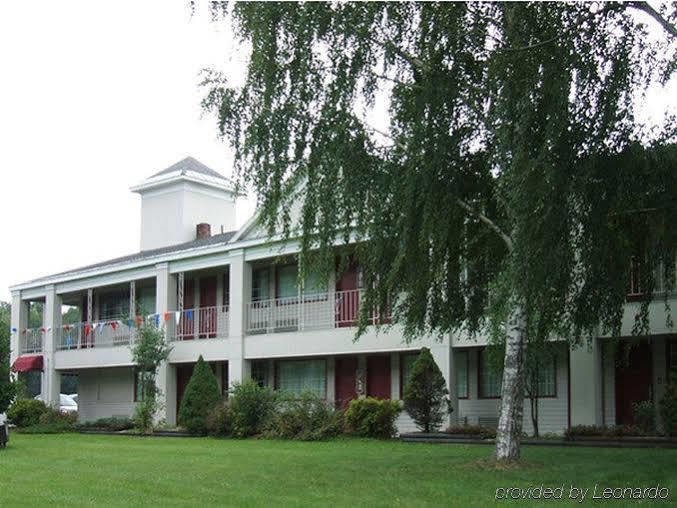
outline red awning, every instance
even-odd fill
[[[17,372],[23,372],[43,369],[43,355],[32,355],[30,356],[22,356],[16,359],[12,367],[12,371]]]

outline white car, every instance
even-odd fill
[[[60,394],[60,405],[59,410],[64,413],[77,412],[78,410],[78,404],[73,398],[68,395],[64,394]],[[41,395],[37,395],[33,398],[37,400],[42,400]]]

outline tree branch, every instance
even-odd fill
[[[633,1],[626,4],[628,7],[636,9],[644,12],[653,18],[673,37],[677,37],[677,28],[669,22],[646,1]]]
[[[511,252],[513,249],[513,242],[510,236],[505,233],[495,222],[480,212],[476,210],[466,202],[459,198],[455,198],[456,204],[467,211],[467,212],[476,217],[501,237],[504,242]]]

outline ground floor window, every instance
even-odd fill
[[[229,366],[228,362],[223,362],[221,368],[222,393],[227,399],[229,388]]]
[[[669,342],[668,361],[668,378],[670,382],[677,382],[677,339],[676,339]]]
[[[279,361],[277,364],[277,389],[291,395],[299,395],[305,392],[310,392],[322,398],[326,396],[326,361],[322,359],[320,360],[301,360]]]
[[[19,390],[23,391],[26,398],[33,398],[41,394],[41,371],[37,370],[20,372],[18,378],[20,383]]]
[[[456,381],[456,390],[458,398],[468,398],[468,351],[456,351],[454,354],[455,361]]]
[[[530,393],[535,394],[539,397],[556,397],[556,376],[555,357],[544,361],[540,363],[531,378],[527,380],[527,383],[532,383],[536,382],[537,386],[536,389],[531,388]]]
[[[253,360],[251,364],[251,378],[261,387],[265,387],[269,385],[268,364],[267,360]]]
[[[496,359],[490,356],[491,351],[487,348],[479,349],[478,356],[479,388],[478,393],[480,398],[497,398],[501,396],[502,386],[502,368],[497,365]]]
[[[412,369],[414,363],[418,357],[418,352],[414,353],[409,353],[401,355],[400,360],[400,368],[401,374],[400,378],[401,384],[401,398],[404,398],[404,393],[405,387]]]
[[[151,388],[152,374],[151,372],[143,371],[135,371],[134,376],[134,401],[139,402],[145,400],[146,396]]]

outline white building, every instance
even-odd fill
[[[141,251],[135,254],[12,286],[12,362],[16,371],[40,370],[42,397],[51,404],[58,404],[61,375],[78,374],[80,420],[87,421],[110,416],[131,417],[139,395],[129,345],[134,340],[136,316],[153,314],[174,347],[168,362],[159,370],[159,384],[166,398],[166,422],[175,424],[178,404],[199,354],[211,363],[225,393],[229,384],[249,376],[268,386],[289,391],[312,390],[338,406],[355,397],[370,395],[385,398],[401,399],[402,382],[418,348],[429,346],[454,395],[453,421],[490,424],[497,422],[501,379],[486,366],[485,340],[471,341],[454,335],[438,342],[430,338],[407,344],[398,325],[378,334],[372,329],[354,343],[354,326],[361,296],[359,267],[353,266],[323,287],[310,277],[301,292],[296,286],[296,243],[266,238],[252,220],[235,232],[235,193],[229,180],[190,157],[131,188],[141,196]],[[596,338],[592,347],[570,351],[564,343],[554,343],[557,354],[552,364],[544,365],[540,386],[539,431],[562,433],[569,425],[630,422],[632,402],[660,399],[670,368],[677,368],[677,334],[665,326],[664,303],[659,301],[651,307],[652,332],[649,340],[630,339],[634,303],[628,302],[623,334],[625,343],[637,343],[630,353],[629,363],[616,363],[604,337]],[[44,325],[38,329],[27,329],[28,302],[44,302]],[[81,323],[67,326],[61,322],[63,305],[80,307]],[[415,429],[406,414],[399,421],[400,431]],[[528,399],[525,403],[525,432],[532,430]],[[374,318],[387,322],[387,311]]]

